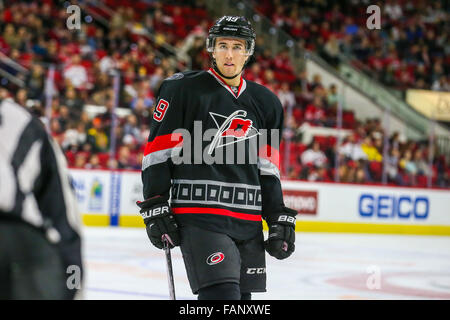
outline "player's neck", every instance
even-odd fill
[[[222,80],[228,85],[230,86],[237,87],[240,85],[241,79],[241,74],[239,74],[239,75],[232,79],[228,79],[224,78],[223,77],[219,75]]]
[[[217,71],[219,70],[215,68],[213,69],[215,72],[216,76],[217,76],[224,82],[229,86],[235,87],[239,87],[241,80],[242,72],[238,75],[235,77],[231,79],[224,78],[221,74],[222,73]]]

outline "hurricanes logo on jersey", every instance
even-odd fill
[[[249,130],[252,126],[252,121],[247,119],[238,118],[234,118],[230,123],[228,127],[222,134],[222,136],[233,136],[237,138],[241,138],[247,136]]]
[[[243,110],[237,110],[227,117],[213,112],[209,112],[215,123],[218,129],[218,131],[215,135],[207,153],[211,155],[214,149],[245,140],[252,138],[260,134],[257,129],[253,125],[253,121],[249,119],[245,119],[247,112]],[[221,141],[228,137],[236,138],[230,142]]]

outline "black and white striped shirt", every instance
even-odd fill
[[[3,219],[17,219],[29,224],[43,231],[50,242],[56,245],[66,266],[75,265],[81,266],[81,248],[80,229],[81,223],[74,193],[70,185],[66,161],[59,147],[47,133],[42,123],[25,109],[8,98],[0,103],[0,224]]]

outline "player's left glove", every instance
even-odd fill
[[[295,224],[297,211],[283,206],[283,211],[280,213],[272,215],[265,219],[269,228],[269,233],[268,238],[264,243],[266,251],[272,256],[280,260],[288,257],[295,251]]]

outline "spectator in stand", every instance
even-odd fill
[[[290,140],[294,139],[296,135],[296,131],[298,127],[295,117],[291,116],[287,113],[285,113],[285,119],[282,134],[282,136],[284,140]]]
[[[141,170],[142,166],[142,162],[144,157],[144,152],[140,151],[137,154],[136,158],[135,158],[133,163],[132,164],[132,169],[137,170]]]
[[[68,107],[70,113],[73,118],[78,119],[81,117],[81,113],[83,110],[84,104],[83,100],[79,97],[78,96],[77,91],[72,87],[68,87],[65,93],[65,97],[62,100],[62,104]]]
[[[381,162],[382,160],[382,156],[378,150],[375,146],[371,137],[367,136],[361,145],[361,147],[363,151],[366,155],[367,156],[367,160],[370,161]]]
[[[152,91],[150,89],[150,83],[145,81],[143,81],[138,83],[137,94],[138,95],[132,99],[131,104],[131,108],[134,109],[136,108],[136,104],[140,101],[143,103],[145,108],[151,108],[154,102],[154,99]]]
[[[141,141],[141,134],[140,130],[138,126],[137,119],[136,115],[132,114],[131,114],[126,117],[126,122],[123,127],[123,132],[124,136],[126,135],[130,135],[136,140],[140,143],[144,143],[146,141]]]
[[[398,169],[400,157],[400,153],[397,147],[392,146],[390,149],[385,161],[385,169],[387,176],[388,182],[400,185],[403,185],[404,183]]]
[[[309,90],[313,92],[316,87],[323,87],[320,74],[314,74],[313,77],[313,79],[309,86]]]
[[[75,54],[72,58],[71,64],[66,67],[63,74],[69,86],[72,86],[77,89],[84,89],[88,87],[88,75],[85,67],[81,63],[81,58],[79,54]]]
[[[305,111],[304,115],[304,119],[309,123],[317,126],[324,125],[326,121],[326,115],[322,100],[319,96],[315,96],[312,102],[313,103],[308,104]]]
[[[406,175],[408,179],[407,184],[411,185],[415,185],[416,180],[417,168],[416,164],[415,163],[412,158],[412,154],[410,150],[406,150],[403,156],[399,162],[399,167],[403,170]]]
[[[307,179],[309,181],[329,181],[329,177],[328,179],[327,174],[326,168],[322,167],[318,168],[315,168],[309,171]]]
[[[121,146],[119,149],[117,161],[119,170],[120,169],[132,169],[132,165],[130,162],[130,150],[128,146]]]
[[[442,155],[437,158],[436,162],[436,174],[437,172],[436,182],[437,186],[442,187],[446,187],[450,186],[450,168],[448,164],[449,161],[447,160],[445,155]]]
[[[396,3],[392,0],[387,0],[386,3],[383,8],[385,14],[389,16],[390,19],[395,21],[401,19],[399,18],[403,17],[403,12],[401,6],[397,3]]]
[[[383,146],[384,148],[383,139],[384,135],[383,134],[381,131],[373,131],[371,135],[372,137],[374,147],[375,147],[380,155],[384,154],[383,153]],[[381,125],[381,122],[378,122],[378,125]],[[382,162],[382,159],[381,160]]]
[[[59,108],[58,112],[58,116],[57,118],[60,124],[61,129],[62,131],[66,131],[69,127],[68,125],[72,120],[70,119],[74,118],[70,115],[68,107],[64,105],[61,105]]]
[[[89,169],[102,169],[101,165],[100,164],[100,160],[98,155],[96,154],[91,154],[88,161],[85,165],[84,168]]]
[[[339,61],[340,48],[339,43],[336,37],[336,35],[332,34],[331,33],[328,40],[327,40],[323,49],[321,52],[324,57],[325,57],[326,61],[332,65],[332,66],[337,67],[340,60]]]
[[[105,133],[101,119],[97,117],[93,119],[92,123],[93,127],[88,130],[87,142],[91,145],[94,152],[106,152],[108,151],[108,147],[109,141],[107,134]]]
[[[326,97],[328,105],[332,106],[330,105],[336,104],[340,102],[340,96],[337,91],[337,87],[335,83],[331,84],[327,93],[327,97]]]
[[[17,49],[20,45],[20,40],[16,35],[15,28],[13,24],[7,24],[2,35],[2,37],[5,42],[8,46],[8,50]]]
[[[327,159],[324,153],[320,148],[320,144],[316,141],[314,141],[309,145],[308,149],[303,152],[301,156],[301,162],[303,166],[311,166],[311,165],[317,168],[321,168],[327,165]]]
[[[31,70],[27,75],[25,82],[29,98],[34,99],[39,99],[42,95],[44,87],[45,80],[44,71],[43,67],[39,64],[36,63],[31,65]]]
[[[86,141],[86,137],[85,127],[84,123],[81,122],[77,123],[73,121],[68,124],[68,128],[65,133],[64,140],[61,146],[64,150],[69,150],[67,149],[72,148],[75,150],[81,149],[81,147]]]
[[[293,92],[291,91],[289,87],[289,83],[285,82],[284,81],[281,85],[280,89],[278,90],[277,95],[282,105],[285,110],[288,110],[293,107],[296,103],[295,97]]]
[[[264,83],[263,82],[263,80],[261,76],[262,74],[262,72],[260,64],[257,62],[253,62],[253,63],[248,65],[250,66],[244,71],[244,75],[245,79],[256,82],[260,84]]]
[[[355,181],[353,182],[357,183],[361,183],[360,184],[366,183],[371,180],[370,178],[370,174],[368,170],[366,161],[365,161],[361,159],[360,160],[356,162]]]
[[[60,144],[61,144],[64,139],[64,132],[61,127],[61,125],[58,119],[56,118],[52,118],[50,121],[50,132],[53,138]]]
[[[417,169],[417,175],[421,175],[426,176],[430,175],[432,172],[430,167],[428,163],[424,158],[424,154],[422,149],[418,148],[414,153],[413,159],[416,167]]]
[[[103,105],[106,103],[107,99],[112,93],[112,82],[110,79],[109,75],[105,73],[100,73],[94,83],[92,91],[91,99],[93,104],[99,105]]]
[[[107,169],[109,169],[114,170],[119,169],[118,162],[116,159],[112,158],[110,158],[109,160],[108,158],[107,165]]]
[[[354,162],[349,162],[349,163],[341,165],[339,169],[339,181],[342,182],[347,183],[351,183],[355,182],[356,167]]]
[[[266,69],[263,74],[263,84],[269,88],[270,90],[275,91],[276,86],[276,82],[275,78],[274,73],[271,69]]]
[[[23,106],[27,106],[27,90],[22,88],[18,90],[16,94],[16,98],[15,100],[19,105]]]
[[[80,169],[84,169],[86,165],[87,157],[85,153],[77,153],[75,156],[75,160],[74,167]]]
[[[155,71],[150,77],[150,81],[149,79],[150,85],[150,89],[154,91],[156,91],[159,87],[161,83],[164,79],[164,71],[161,67],[157,67],[155,70]]]
[[[362,147],[355,134],[349,134],[351,135],[347,136],[343,143],[339,148],[339,154],[346,160],[344,161],[351,160],[356,161],[363,160],[367,160],[368,158]]]
[[[432,85],[431,90],[436,91],[443,91],[447,92],[450,91],[450,77],[445,75],[441,75],[438,80],[435,80]]]

